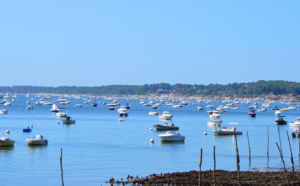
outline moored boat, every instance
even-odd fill
[[[70,116],[66,116],[66,119],[61,121],[63,121],[63,124],[75,124],[75,120],[73,120]]]
[[[153,126],[154,127],[158,130],[179,130],[179,127],[175,126],[174,125],[173,123],[169,124],[165,122],[164,124],[160,124],[154,123]]]
[[[10,139],[7,137],[0,137],[0,147],[7,147],[14,146],[15,141]]]
[[[26,140],[25,142],[29,144],[27,145],[46,145],[48,144],[48,140],[44,139],[45,138],[41,135],[39,134],[37,135],[35,136],[37,137],[30,139],[26,139]]]
[[[217,135],[234,135],[234,133],[237,135],[241,135],[242,133],[243,132],[235,129],[237,128],[233,127],[232,129],[225,127],[221,128],[223,129],[214,129],[213,132]]]
[[[185,136],[183,136],[180,134],[176,132],[171,131],[167,131],[166,133],[158,135],[158,137],[162,138],[161,139],[161,142],[183,142],[185,140]]]

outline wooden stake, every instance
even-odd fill
[[[278,132],[279,136],[280,148],[280,153],[282,157],[283,155],[281,142],[281,138],[280,135],[279,124],[278,126]]]
[[[287,129],[286,131],[289,143],[290,150],[291,154],[291,158],[292,168],[293,173],[294,171],[294,164],[292,150],[290,140]]]
[[[269,129],[267,125],[267,132],[268,138],[267,151],[267,167],[269,167]]]
[[[61,150],[61,155],[60,160],[61,174],[62,186],[64,186],[63,175],[62,161],[62,147]]]
[[[202,149],[201,147],[200,154],[200,158],[199,171],[199,186],[201,185],[201,173],[202,159]]]
[[[237,152],[236,156],[237,166],[238,180],[238,185],[241,185],[240,180],[240,167],[239,162],[240,164],[239,156],[238,147],[236,133],[234,128],[234,133],[236,145],[236,154]]]
[[[247,131],[248,144],[249,148],[249,169],[251,166],[251,152],[250,143],[249,139],[248,130]]]
[[[279,146],[277,142],[276,141],[277,148],[278,146],[279,153],[283,163],[284,170],[286,175],[286,179],[287,185],[289,185],[288,176],[287,175],[287,171],[285,167],[285,163],[283,157]]]
[[[214,186],[216,186],[216,172],[215,174],[216,170],[216,165],[215,152],[215,145],[214,147],[213,155],[214,159],[214,170],[213,174],[214,182]]]

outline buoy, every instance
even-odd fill
[[[8,130],[6,130],[6,133],[10,133],[10,131]]]
[[[152,127],[151,129],[150,127],[150,131],[153,131]]]
[[[57,120],[57,124],[60,124],[59,120],[58,122]]]
[[[207,135],[207,132],[204,132],[204,135]]]
[[[152,139],[154,138],[150,139],[150,143],[154,143],[154,139]]]
[[[192,111],[195,112],[195,110]]]

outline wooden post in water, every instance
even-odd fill
[[[249,139],[248,130],[247,131],[248,144],[249,148],[249,169],[251,166],[251,152],[250,143]]]
[[[292,170],[294,173],[294,164],[292,150],[290,140],[287,129],[286,131],[289,143],[290,150],[291,156]]]
[[[289,185],[288,176],[287,175],[287,171],[285,167],[285,164],[282,153],[281,152],[280,148],[277,142],[276,143],[276,144],[278,148],[280,155],[281,158],[283,163],[284,169],[286,175],[286,179],[287,185]]]
[[[267,151],[267,167],[269,167],[269,129],[267,125],[267,134],[268,138]]]
[[[214,170],[213,174],[214,182],[214,186],[216,186],[216,172],[215,174],[216,170],[216,165],[215,152],[215,145],[214,147],[213,153],[214,161]]]
[[[200,154],[200,158],[199,171],[199,184],[198,185],[200,186],[201,184],[201,173],[202,159],[202,149],[201,147]]]
[[[280,148],[280,153],[282,157],[283,155],[281,142],[281,138],[280,135],[279,124],[278,126],[278,132],[279,136]]]
[[[241,185],[240,178],[240,167],[239,162],[240,164],[239,156],[238,147],[236,133],[234,128],[234,134],[236,145],[236,154],[237,152],[236,156],[237,166],[238,182],[238,185]]]
[[[62,186],[64,186],[63,175],[62,161],[62,147],[61,150],[61,155],[60,160],[61,174]]]

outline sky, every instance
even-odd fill
[[[140,85],[157,83],[210,84],[222,84],[246,82],[254,82],[260,80],[283,80],[300,82],[300,10],[300,1],[266,0],[159,0],[38,0],[11,0],[9,1],[0,1],[0,61],[1,73],[0,86],[30,85],[35,86],[90,86],[113,85]]]

